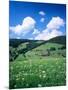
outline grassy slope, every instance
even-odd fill
[[[17,57],[15,61],[11,62],[10,63],[10,88],[23,88],[32,87],[51,86],[61,85],[65,85],[66,79],[66,62],[65,57],[63,57],[57,53],[62,52],[66,53],[65,52],[65,50],[58,50],[58,48],[63,46],[63,45],[55,43],[51,43],[51,42],[49,43],[45,43],[27,52],[26,53],[26,58],[22,55],[24,54],[21,54]],[[53,51],[50,56],[43,56],[39,55],[43,52],[43,53],[47,50],[45,49],[49,49],[51,47],[55,47],[56,49],[56,51]],[[21,48],[19,44],[18,49]],[[23,45],[24,45],[23,48],[25,45],[26,41]],[[37,43],[39,43],[38,41]]]

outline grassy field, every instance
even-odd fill
[[[38,58],[34,60],[34,61],[30,59],[26,61],[15,61],[10,64],[10,88],[20,88],[35,87],[50,86],[65,85],[65,78],[66,80],[65,71],[65,59],[61,58],[53,58],[39,59],[38,61]]]
[[[64,56],[66,51],[66,49],[58,49],[64,46],[62,44],[54,43],[46,43],[44,44],[43,44],[37,47],[30,50],[28,49],[29,50],[25,53],[25,57],[23,54],[24,53],[21,53],[17,56],[18,57],[13,60],[15,61],[11,61],[9,67],[10,74],[9,77],[9,84],[10,82],[9,88],[24,88],[39,87],[54,86],[61,86],[66,85],[66,57]],[[23,48],[24,48],[28,47],[26,46],[28,42],[26,44],[26,42],[24,43],[19,45],[16,49],[17,50],[19,50]],[[47,55],[47,49],[53,48],[51,47],[55,48],[55,50],[51,50],[49,55]],[[39,43],[40,43],[40,41],[36,42]],[[15,49],[16,48],[12,49],[15,50]]]

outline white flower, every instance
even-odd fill
[[[24,78],[21,79],[24,80]]]
[[[38,87],[42,87],[42,85],[40,84],[38,84]]]
[[[26,85],[27,86],[29,86],[28,82]]]
[[[20,78],[16,78],[16,81],[20,80],[18,79]]]
[[[45,76],[47,75],[43,75],[43,78],[47,77]]]
[[[13,86],[16,87],[16,85]]]
[[[40,79],[42,76],[43,75],[39,75]]]
[[[45,73],[45,71],[42,71],[42,73]]]

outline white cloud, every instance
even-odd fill
[[[22,29],[22,25],[18,25],[14,27],[12,27],[14,26],[10,27],[10,30],[16,34],[19,34],[17,35],[21,34]]]
[[[34,29],[33,33],[31,34],[36,35],[40,33],[41,32],[37,29]]]
[[[10,31],[11,31],[10,35],[11,33],[12,35],[9,36],[13,37],[13,34],[12,34],[13,32],[15,36],[16,35],[15,37],[19,38],[18,39],[23,37],[21,36],[25,36],[26,37],[26,35],[26,34],[30,33],[30,38],[28,35],[27,38],[28,36],[29,38],[29,39],[42,40],[48,40],[54,37],[63,35],[63,32],[60,31],[60,27],[63,26],[65,25],[63,24],[65,24],[63,19],[59,17],[52,17],[52,18],[47,25],[45,29],[41,32],[37,29],[36,28],[35,26],[36,22],[32,17],[25,17],[23,20],[21,25],[19,24],[15,26],[10,26]],[[41,22],[44,22],[44,18],[41,18]]]
[[[45,12],[44,11],[40,11],[39,14],[43,16],[45,16]]]
[[[33,40],[33,38],[28,38],[29,40]]]
[[[35,37],[35,40],[48,40],[54,37],[63,35],[63,33],[61,31],[57,30],[52,30],[51,33],[48,29],[44,31],[46,31],[47,32],[43,32],[39,34]]]
[[[27,34],[29,32],[35,28],[36,21],[31,17],[28,17],[24,18],[24,19],[21,25],[20,24],[14,27],[13,26],[11,27],[10,28],[11,31],[18,35],[22,34],[23,35]]]
[[[49,23],[47,24],[47,28],[50,29],[59,29],[61,27],[59,26],[64,26],[64,20],[62,18],[58,17],[53,17]]]
[[[44,22],[45,20],[45,18],[41,18],[40,21],[40,22]]]
[[[20,37],[16,37],[18,39],[22,39]]]
[[[44,30],[42,31],[44,32],[42,32],[35,37],[35,40],[48,40],[54,37],[64,35],[62,34],[64,33],[59,30],[61,26],[64,26],[64,20],[62,18],[58,17],[53,17],[51,21],[47,24],[47,28]]]
[[[27,29],[33,29],[35,26],[36,21],[31,17],[28,17],[24,18],[22,25],[22,28],[26,30]]]

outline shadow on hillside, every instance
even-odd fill
[[[11,39],[10,42],[10,46],[15,47],[13,48],[18,48],[18,46],[22,43],[29,42],[26,44],[26,48],[22,49],[17,51],[18,55],[14,57],[16,58],[15,59],[20,55],[18,54],[23,54],[24,58],[25,57],[27,56],[25,54],[29,51],[42,45],[48,42],[49,43],[53,43],[64,44],[62,45],[66,46],[66,36],[58,36],[60,37],[56,37],[47,41],[41,40],[29,40],[15,39]],[[37,42],[40,41],[40,43]]]

